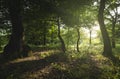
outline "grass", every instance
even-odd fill
[[[87,49],[82,48],[80,53],[73,51],[68,51],[65,53],[60,52],[62,51],[52,49],[48,50],[39,51],[35,50],[32,56],[16,59],[14,60],[1,65],[0,66],[0,78],[3,79],[119,79],[120,77],[120,65],[115,65],[114,62],[107,58],[103,56],[102,57],[101,51],[102,53],[101,47],[94,46],[86,50]],[[120,47],[118,45],[117,48],[113,50],[117,56],[120,57],[120,55],[117,55],[118,52],[119,54],[120,49],[119,49]]]

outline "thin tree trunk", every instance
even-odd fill
[[[61,47],[63,52],[65,53],[66,49],[64,41],[62,37],[61,38],[60,29],[60,19],[59,17],[57,21],[58,25],[58,37],[61,43]]]
[[[116,38],[115,35],[115,31],[116,23],[118,18],[118,14],[117,10],[118,11],[116,6],[115,19],[113,16],[112,25],[112,48],[115,48],[116,47],[115,38]],[[112,15],[111,14],[111,16],[112,16]]]
[[[112,49],[109,37],[104,23],[104,17],[103,13],[104,13],[105,4],[106,0],[101,0],[100,3],[99,11],[98,18],[99,23],[102,35],[103,39],[104,46],[104,50],[103,55],[108,57],[112,57]]]
[[[14,56],[17,57],[21,54],[19,53],[22,52],[23,48],[23,37],[24,29],[22,24],[21,11],[21,0],[10,0],[9,3],[8,7],[10,15],[12,26],[12,32],[11,36],[7,45],[5,46],[4,51],[5,56],[9,57],[10,55],[12,56],[16,55]]]
[[[109,10],[107,10],[112,19],[112,20],[109,19],[112,24],[112,37],[111,41],[112,45],[112,48],[115,48],[116,47],[115,38],[115,28],[118,17],[118,11],[116,6],[116,10],[115,13],[114,11],[115,15],[112,15]]]
[[[116,48],[116,43],[115,40],[116,42],[115,37],[116,39],[115,34],[115,30],[116,24],[118,17],[118,10],[116,6],[115,19],[113,15],[113,19],[112,22],[113,20],[112,25],[112,48]],[[112,15],[111,14],[111,16],[112,16]]]
[[[43,29],[43,44],[45,47],[46,43],[46,25]]]
[[[78,27],[77,29],[76,29],[78,34],[77,45],[77,52],[80,52],[79,48],[80,36],[80,32]]]
[[[112,48],[115,48],[116,47],[115,38],[115,22],[113,22],[112,25]]]
[[[89,41],[90,47],[92,43],[92,37],[91,36],[92,32],[91,28],[89,31],[90,35]]]
[[[67,40],[67,50],[69,48],[69,44],[70,40],[68,36]],[[70,30],[69,26],[68,28],[67,32],[68,30],[68,34],[69,36]]]
[[[54,34],[52,30],[51,37],[51,42],[49,43],[53,44],[53,42]]]

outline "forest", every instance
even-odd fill
[[[120,0],[0,0],[0,79],[120,79]]]

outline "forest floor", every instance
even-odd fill
[[[96,53],[84,52],[80,53],[69,51],[71,52],[62,53],[58,50],[48,50],[46,51],[34,51],[29,57],[25,57],[13,60],[6,63],[0,65],[0,79],[119,79],[120,77],[120,65],[118,64],[114,64],[111,60],[105,57],[104,57],[99,53],[100,54]],[[119,63],[119,61],[117,62]]]

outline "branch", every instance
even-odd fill
[[[110,15],[113,20],[115,19],[113,15],[112,17],[112,15],[108,9],[106,9],[107,13]]]
[[[111,22],[113,21],[109,18],[105,17],[105,19],[109,20]]]

